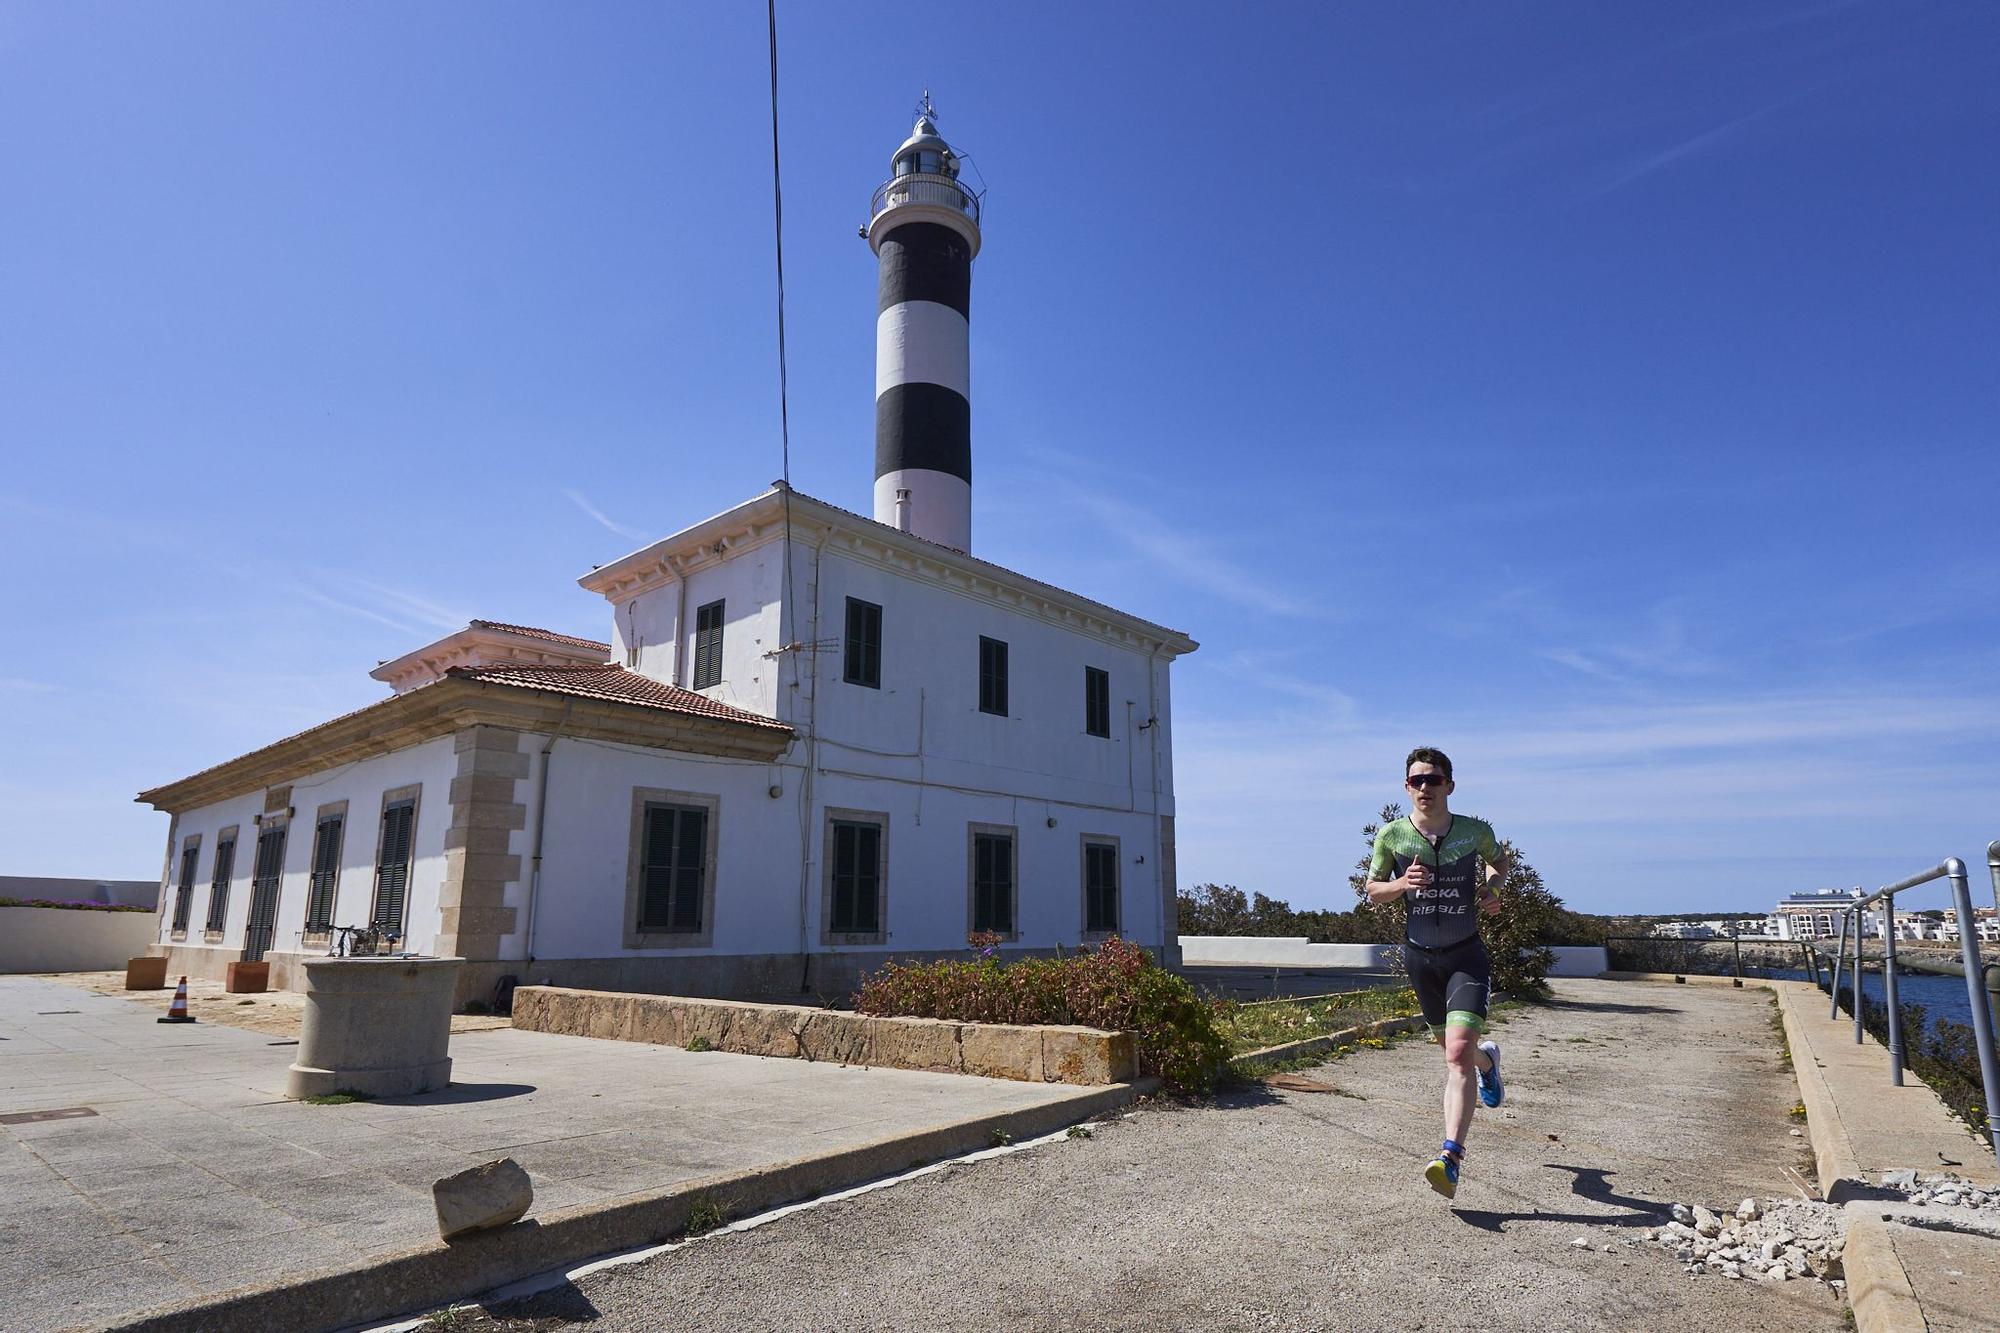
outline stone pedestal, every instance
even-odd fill
[[[285,1095],[297,1099],[341,1091],[363,1092],[378,1097],[408,1095],[445,1088],[449,1081],[451,1061],[447,1055],[454,988],[463,958],[331,958],[305,960],[305,1006],[298,1058],[289,1071]]]

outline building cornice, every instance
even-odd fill
[[[964,595],[1077,632],[1171,658],[1197,650],[1198,644],[1187,635],[795,492],[790,492],[790,525],[794,537],[890,571],[913,576]],[[729,560],[785,536],[785,491],[780,487],[580,577],[578,584],[616,604]]]
[[[138,793],[137,801],[174,815],[299,779],[327,769],[384,755],[480,725],[580,738],[767,763],[781,757],[793,738],[790,730],[639,705],[447,676],[177,781]]]

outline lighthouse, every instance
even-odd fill
[[[912,133],[893,153],[890,178],[875,190],[864,235],[878,258],[874,518],[962,553],[970,548],[971,478],[968,325],[971,264],[980,247],[980,199],[959,180],[961,160],[939,134],[927,91]]]

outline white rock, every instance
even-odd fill
[[[1572,1246],[1584,1249],[1591,1249],[1592,1243],[1588,1236],[1576,1236],[1571,1242]]]
[[[1760,1250],[1762,1260],[1767,1264],[1773,1262],[1782,1248],[1778,1241],[1771,1239],[1764,1242]]]
[[[1736,1209],[1736,1216],[1743,1220],[1753,1220],[1758,1217],[1760,1211],[1754,1198],[1744,1198]]]
[[[1789,1130],[1790,1137],[1804,1137],[1804,1132],[1796,1127]]]
[[[1780,1229],[1773,1238],[1781,1247],[1793,1244],[1796,1238],[1793,1232],[1787,1229]]]
[[[1914,1189],[1916,1181],[1916,1173],[1914,1169],[1898,1169],[1886,1171],[1882,1174],[1881,1182],[1884,1187],[1905,1190]]]
[[[1722,1269],[1723,1273],[1726,1277],[1739,1280],[1742,1276],[1740,1266],[1734,1263],[1726,1263]]]
[[[1682,1223],[1689,1223],[1692,1219],[1692,1214],[1687,1204],[1676,1203],[1672,1205],[1671,1211],[1674,1221]]]
[[[1615,1253],[1617,1246],[1607,1243],[1600,1246],[1600,1251],[1604,1253]]]
[[[1937,1192],[1933,1197],[1935,1202],[1947,1206],[1956,1206],[1959,1202],[1961,1196],[1956,1190],[1945,1189]]]
[[[441,1238],[448,1240],[475,1231],[506,1226],[524,1216],[533,1202],[533,1189],[527,1173],[512,1158],[504,1158],[438,1179],[433,1186],[434,1204]]]

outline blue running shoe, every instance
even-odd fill
[[[1459,1176],[1459,1164],[1448,1156],[1441,1154],[1426,1166],[1424,1176],[1432,1188],[1447,1199],[1454,1198]]]
[[[1490,1058],[1491,1070],[1478,1072],[1478,1094],[1483,1105],[1490,1108],[1500,1106],[1504,1100],[1505,1092],[1500,1069],[1500,1053],[1497,1044],[1491,1040],[1482,1040],[1478,1045],[1478,1049]]]

